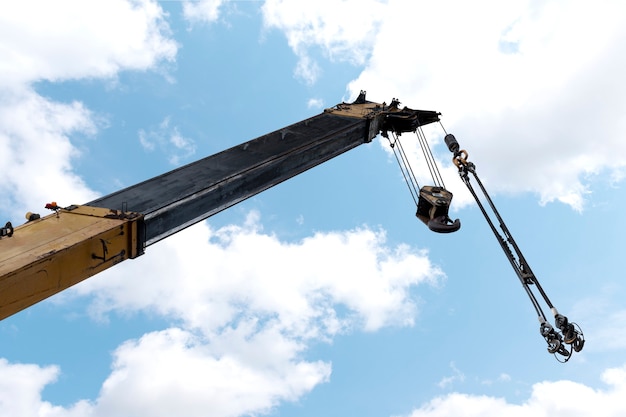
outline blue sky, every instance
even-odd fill
[[[583,1],[443,2],[354,0],[334,1],[68,1],[10,3],[0,16],[0,219],[18,224],[26,211],[43,211],[45,203],[80,204],[306,118],[368,90],[368,99],[379,102],[398,97],[405,106],[442,112],[443,125],[466,148],[521,249],[558,310],[580,324],[588,341],[584,350],[563,366],[547,353],[532,306],[451,162],[439,126],[426,129],[463,228],[452,235],[435,235],[416,219],[413,203],[385,141],[377,139],[148,248],[145,255],[92,278],[63,293],[0,322],[0,416],[338,416],[342,415],[419,417],[518,416],[624,415],[626,387],[626,289],[623,283],[624,171],[626,165],[624,5],[615,1],[597,1],[592,10]],[[428,183],[417,148],[408,134],[404,140],[423,183]]]

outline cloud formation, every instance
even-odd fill
[[[167,116],[155,127],[149,130],[140,129],[138,133],[140,143],[145,150],[150,152],[158,148],[167,155],[169,163],[173,165],[179,165],[185,160],[189,158],[195,154],[196,148],[195,142],[190,138],[183,136],[180,132],[178,127],[171,125],[171,117]]]
[[[293,401],[317,384],[326,380],[330,373],[330,365],[320,362],[306,362],[296,358],[297,347],[285,345],[285,339],[269,331],[257,334],[246,341],[243,334],[231,335],[238,349],[232,351],[221,351],[187,331],[176,328],[164,330],[145,334],[138,340],[129,341],[118,347],[114,354],[113,371],[104,383],[97,404],[97,415],[134,415],[171,416],[179,414],[182,409],[187,416],[206,416],[209,409],[212,416],[228,417],[268,411],[280,401]],[[252,353],[259,348],[261,353],[248,357],[240,354],[243,346]],[[263,355],[269,356],[270,360],[264,360]]]
[[[265,0],[262,9],[265,26],[270,29],[276,29],[284,32],[289,45],[299,59],[295,71],[295,75],[308,83],[313,84],[321,74],[321,69],[315,57],[315,51],[321,50],[326,58],[335,61],[347,61],[359,65],[364,64],[369,56],[385,11],[385,2],[378,0],[353,0],[302,2],[295,0]]]
[[[411,107],[434,109],[442,112],[444,124],[455,132],[461,144],[468,149],[493,191],[511,193],[528,192],[536,194],[541,204],[559,201],[581,212],[599,174],[606,174],[610,181],[620,181],[624,176],[626,146],[621,134],[626,128],[622,115],[626,109],[626,88],[620,78],[626,70],[626,50],[623,42],[625,14],[621,3],[608,0],[595,3],[592,9],[583,1],[566,2],[554,1],[540,3],[524,0],[505,3],[489,0],[468,3],[452,1],[434,3],[405,0],[360,2],[317,2],[304,7],[297,1],[266,1],[263,7],[265,26],[284,31],[290,46],[299,59],[295,72],[305,83],[315,83],[321,72],[316,51],[331,60],[345,60],[366,67],[348,88],[353,99],[362,88],[368,90],[370,99],[385,102],[396,96]],[[462,196],[461,203],[466,203],[468,196],[455,176],[446,149],[440,146],[440,163],[454,192]]]
[[[382,22],[365,69],[349,86],[353,98],[362,89],[368,89],[370,99],[388,100],[387,95],[394,94],[411,107],[434,109],[443,112],[443,122],[467,150],[493,191],[537,193],[541,204],[559,200],[577,210],[582,210],[593,179],[601,172],[613,179],[622,178],[626,160],[626,146],[621,134],[626,128],[622,114],[626,111],[625,88],[621,75],[626,71],[626,53],[623,39],[625,27],[623,6],[619,2],[601,1],[590,8],[587,3],[551,1],[542,3],[523,1],[503,3],[495,1],[426,3],[397,0],[387,4],[386,16],[394,16]],[[447,151],[443,147],[443,165],[449,165]],[[461,188],[457,180],[453,188]]]
[[[183,405],[187,416],[206,416],[207,403],[211,404],[212,415],[219,417],[233,416],[271,410],[272,399],[293,399],[303,390],[308,390],[316,378],[326,379],[328,369],[323,363],[296,364],[288,382],[284,374],[276,373],[268,380],[241,366],[239,362],[227,355],[220,358],[210,358],[188,333],[174,328],[145,335],[140,340],[127,342],[116,350],[113,371],[105,383],[98,400],[93,402],[82,400],[66,407],[55,405],[43,400],[41,395],[44,388],[55,381],[59,373],[58,368],[9,363],[0,358],[0,415],[31,417],[46,415],[58,417],[102,417],[115,414],[165,416],[176,415]],[[623,399],[626,394],[626,366],[606,369],[601,376],[602,388],[595,388],[586,384],[564,380],[539,382],[533,385],[530,396],[520,403],[513,403],[498,397],[453,393],[432,399],[406,415],[412,417],[456,417],[537,416],[568,417],[572,415],[590,415],[602,417],[618,417],[626,414],[626,406]],[[211,397],[211,391],[223,396]],[[223,376],[221,380],[216,379],[216,375]],[[162,377],[166,371],[169,378]],[[162,366],[154,367],[157,362]]]
[[[12,415],[36,415],[43,411],[51,415],[171,415],[174,410],[185,409],[188,415],[205,415],[209,405],[216,416],[231,416],[268,411],[282,401],[294,401],[330,378],[331,364],[305,358],[310,341],[327,341],[354,328],[373,331],[389,325],[410,326],[418,313],[413,288],[424,283],[435,284],[444,274],[429,262],[426,253],[404,246],[387,248],[384,233],[365,228],[346,232],[319,233],[299,243],[281,242],[277,237],[261,233],[258,221],[253,217],[244,225],[212,230],[204,224],[190,229],[151,249],[151,256],[83,283],[72,291],[93,297],[92,313],[100,318],[119,312],[149,311],[172,320],[179,325],[149,333],[120,345],[114,353],[113,371],[104,382],[98,399],[81,401],[66,409],[41,400],[43,387],[54,382],[60,372],[59,368],[3,363],[7,375],[19,374],[14,387],[22,394],[13,404],[24,412],[5,411]],[[2,120],[2,147],[20,157],[3,174],[8,198],[24,200],[7,202],[7,207],[18,207],[46,201],[50,189],[60,201],[79,198],[86,202],[95,195],[72,169],[72,160],[79,155],[71,140],[74,135],[96,135],[98,128],[96,118],[81,102],[59,103],[38,95],[32,85],[43,80],[55,82],[83,78],[112,78],[122,70],[147,70],[175,58],[177,44],[170,38],[165,14],[156,2],[143,1],[129,2],[119,1],[86,6],[77,1],[66,8],[42,6],[46,22],[29,19],[28,9],[17,5],[3,15],[6,62],[15,61],[15,65],[0,68],[3,81],[1,92],[7,106],[0,109]],[[155,131],[144,131],[140,138],[146,150],[165,145],[188,151],[190,143],[165,119]],[[184,6],[187,19],[209,3]],[[28,172],[32,179],[21,194],[14,191]]]
[[[95,401],[95,415],[174,415],[176,410],[185,409],[187,416],[204,415],[209,408],[214,416],[235,416],[269,411],[283,401],[295,401],[330,378],[331,363],[307,359],[307,350],[311,343],[330,341],[338,334],[357,330],[374,331],[384,326],[411,326],[418,312],[414,289],[421,285],[438,285],[444,274],[429,261],[425,252],[403,246],[387,247],[384,232],[365,228],[343,232],[318,233],[299,242],[283,242],[274,235],[262,233],[257,213],[251,213],[243,226],[228,226],[215,230],[203,223],[187,229],[150,248],[150,255],[128,262],[125,268],[111,269],[70,289],[68,296],[88,296],[93,299],[91,312],[99,321],[117,313],[151,312],[179,325],[127,341],[116,349],[111,373],[103,384],[100,396]]]
[[[41,399],[43,389],[60,375],[58,368],[0,362],[0,399],[0,415],[105,416],[127,414],[172,415],[183,406],[189,415],[204,415],[209,403],[218,417],[265,412],[284,401],[295,401],[330,378],[331,364],[306,357],[310,341],[328,341],[338,334],[356,329],[373,331],[389,325],[411,326],[418,313],[414,288],[438,283],[444,274],[428,260],[427,253],[405,246],[389,247],[383,232],[364,228],[342,232],[319,233],[300,242],[285,242],[263,231],[254,216],[243,226],[230,226],[216,230],[202,224],[149,249],[151,254],[75,287],[75,294],[93,297],[92,314],[99,319],[122,312],[151,312],[173,321],[172,326],[127,341],[115,350],[112,370],[97,399],[80,401],[70,407],[55,406]],[[615,132],[623,132],[624,88],[620,78],[625,69],[619,6],[602,1],[590,9],[575,1],[566,10],[561,3],[497,2],[425,4],[407,1],[307,2],[267,1],[263,9],[267,27],[283,30],[298,59],[297,75],[312,83],[320,75],[315,51],[323,50],[327,57],[367,65],[351,89],[368,88],[371,100],[397,95],[407,104],[437,109],[450,115],[451,125],[495,190],[536,192],[543,203],[558,200],[580,210],[590,186],[587,177],[608,170],[615,179],[622,178],[626,142]],[[155,1],[74,3],[71,11],[41,3],[43,21],[33,20],[24,3],[14,2],[0,18],[0,39],[6,47],[0,56],[0,153],[17,156],[0,175],[5,206],[23,210],[48,199],[51,188],[57,198],[89,200],[94,194],[72,169],[72,159],[78,155],[71,136],[95,134],[99,128],[92,113],[81,102],[59,103],[40,96],[31,88],[36,81],[113,77],[121,70],[146,70],[175,58],[177,45],[171,38],[164,13]],[[440,397],[414,411],[411,416],[536,415],[568,416],[583,409],[588,415],[623,415],[624,367],[605,371],[603,391],[570,381],[536,383],[530,398],[519,406],[498,398],[456,394]],[[185,16],[192,20],[201,7],[208,18],[216,19],[221,2],[186,3]],[[569,395],[583,400],[565,405],[559,399]],[[492,17],[481,25],[475,23],[487,9]],[[464,374],[452,367],[457,381]],[[179,136],[171,145],[185,145]],[[615,318],[624,323],[622,312]],[[217,392],[207,400],[206,392]]]
[[[626,390],[626,367],[608,369],[602,373],[601,379],[606,387],[602,389],[595,389],[585,384],[565,380],[540,382],[533,385],[530,397],[521,404],[513,404],[502,398],[455,393],[433,399],[411,413],[409,417],[457,417],[536,416],[567,417],[573,415],[590,415],[602,417],[617,417],[626,414],[626,405],[623,400]]]
[[[61,103],[39,95],[34,86],[39,81],[58,81],[86,78],[113,78],[122,70],[149,70],[164,61],[171,61],[176,57],[177,43],[171,39],[163,10],[156,2],[115,0],[90,2],[66,1],[63,7],[51,2],[36,2],[37,12],[33,13],[33,2],[12,2],[4,6],[0,20],[0,154],[6,156],[0,176],[1,206],[10,218],[22,218],[25,212],[42,206],[44,202],[54,200],[76,203],[92,199],[96,195],[72,169],[73,162],[80,154],[71,138],[96,134],[99,127],[96,116],[80,102]]]
[[[147,0],[128,1],[122,0],[86,2],[75,0],[63,1],[63,7],[49,2],[36,2],[36,13],[31,2],[15,2],[5,5],[0,21],[0,38],[4,47],[0,50],[0,85],[6,88],[27,85],[40,80],[57,81],[72,79],[113,77],[121,70],[148,70],[164,60],[171,61],[176,57],[177,45],[169,36],[169,29],[162,8],[155,2]]]
[[[95,195],[78,175],[73,172],[71,161],[78,155],[78,150],[71,144],[70,135],[89,135],[95,132],[96,126],[90,111],[79,102],[65,104],[48,100],[29,90],[0,93],[0,154],[5,155],[0,173],[0,207],[11,212],[6,214],[14,219],[23,219],[25,211],[41,209],[46,202],[59,200],[72,203],[77,201],[87,201]]]
[[[150,248],[151,256],[129,263],[123,272],[110,270],[76,287],[73,292],[95,296],[93,311],[98,317],[115,310],[123,311],[146,310],[182,320],[186,327],[210,334],[245,317],[276,319],[282,331],[299,339],[330,337],[355,326],[372,331],[388,325],[412,325],[417,310],[410,288],[420,284],[436,285],[443,277],[443,273],[429,261],[425,253],[403,245],[392,248],[386,246],[384,231],[377,232],[366,228],[343,232],[318,233],[297,243],[282,242],[276,236],[262,233],[257,214],[251,213],[243,226],[233,225],[214,230],[204,223],[173,236],[163,243]],[[335,308],[341,304],[350,312],[342,314]]]
[[[229,0],[183,0],[183,16],[192,23],[201,22],[205,22],[210,23],[215,21],[219,18],[221,6]]]

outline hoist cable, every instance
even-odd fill
[[[504,239],[497,229],[473,187],[471,183],[467,172],[463,172],[462,178],[468,189],[474,198],[488,224],[503,250],[520,281],[539,317],[545,321],[546,317],[539,303],[522,274],[521,266],[516,260],[511,250],[507,244],[513,241],[509,233],[505,233],[509,239]],[[485,189],[474,171],[471,167],[468,171],[471,172],[480,187],[482,192],[500,223],[500,228],[506,227],[503,222]],[[551,308],[553,307],[549,304]]]
[[[403,163],[406,169],[414,189],[418,193],[420,187],[415,174],[412,168],[407,154],[401,141],[399,137],[394,134],[396,142],[397,143],[399,152],[400,152]]]
[[[417,207],[418,202],[419,192],[419,185],[415,179],[414,174],[411,179],[411,171],[407,166],[408,162],[405,157],[402,148],[401,144],[398,140],[397,136],[392,131],[392,135],[394,139],[393,141],[389,138],[387,138],[389,142],[406,184],[409,189],[412,198]],[[399,149],[396,149],[396,145],[398,145]]]
[[[506,235],[507,239],[506,241],[512,246],[515,252],[518,257],[518,261],[516,265],[517,269],[526,273],[533,283],[550,309],[553,309],[554,307],[549,298],[543,289],[535,275],[532,272],[515,240],[513,238],[490,197],[482,183],[473,169],[472,173],[479,186],[480,187],[497,219],[500,223],[500,227]]]
[[[419,143],[432,178],[435,186],[439,186],[445,189],[446,188],[442,177],[431,149],[428,143],[425,135],[421,126],[415,131]]]

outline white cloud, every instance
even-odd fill
[[[179,414],[182,409],[187,416],[205,416],[208,409],[213,417],[228,417],[268,411],[280,401],[294,400],[328,378],[331,366],[321,362],[307,362],[294,358],[299,349],[279,334],[268,329],[253,335],[235,330],[232,342],[235,350],[221,350],[184,330],[172,328],[143,335],[139,340],[126,342],[116,350],[113,371],[104,383],[97,404],[97,415],[133,415],[170,416]],[[253,360],[248,356],[240,354],[242,350],[256,353]]]
[[[514,2],[505,3],[489,0],[474,2],[419,2],[397,0],[389,2],[385,16],[393,16],[382,21],[369,61],[361,75],[349,85],[354,98],[360,89],[367,89],[371,100],[389,100],[390,95],[399,96],[407,106],[442,111],[444,123],[470,153],[470,159],[476,161],[479,173],[489,180],[489,187],[495,191],[536,193],[542,203],[559,200],[580,211],[589,190],[590,178],[606,172],[613,178],[621,178],[626,164],[626,142],[622,138],[626,123],[622,115],[626,110],[626,86],[621,80],[626,68],[626,47],[622,41],[625,29],[626,5],[612,1],[601,1],[590,7],[584,1]],[[463,187],[457,180],[454,189]]]
[[[537,194],[541,203],[560,201],[582,211],[593,179],[606,173],[612,182],[623,178],[626,164],[625,143],[620,134],[626,127],[621,115],[626,109],[625,93],[621,75],[626,69],[626,56],[621,38],[626,14],[622,3],[607,1],[596,3],[592,9],[583,1],[568,2],[558,1],[539,3],[523,0],[508,3],[486,0],[473,3],[449,1],[435,3],[397,0],[356,5],[348,1],[306,3],[287,1],[267,1],[263,7],[265,26],[284,31],[289,44],[299,58],[296,74],[312,84],[319,76],[320,68],[314,51],[321,50],[330,60],[341,59],[365,65],[365,71],[348,86],[354,97],[362,89],[368,89],[371,99],[383,101],[397,95],[409,106],[443,111],[445,126],[453,127],[462,146],[470,150],[470,158],[477,163],[479,172],[494,192],[531,192]],[[440,162],[449,186],[463,205],[469,201],[469,195],[455,174],[446,148],[438,147]]]
[[[178,45],[169,37],[169,31],[163,11],[157,2],[145,0],[128,1],[122,0],[85,2],[78,0],[64,0],[60,2],[11,2],[4,5],[0,20],[0,39],[3,46],[0,50],[0,86],[8,88],[41,80],[55,81],[68,79],[114,77],[121,70],[145,70],[153,67],[163,60],[174,60]]]
[[[93,135],[98,131],[97,117],[80,102],[63,103],[55,102],[36,93],[32,85],[40,80],[57,81],[71,79],[113,77],[121,70],[146,70],[175,57],[178,45],[170,39],[164,12],[156,2],[144,1],[96,1],[88,2],[65,0],[61,2],[10,2],[4,5],[0,17],[0,122],[0,153],[4,155],[0,183],[2,210],[11,210],[10,216],[21,218],[27,210],[38,211],[45,203],[53,200],[65,205],[87,201],[96,195],[73,170],[72,163],[80,154],[71,139],[75,135]]]
[[[437,385],[442,389],[447,388],[451,385],[457,382],[464,382],[465,378],[464,373],[459,370],[456,366],[454,362],[450,362],[450,367],[453,372],[451,376],[444,377],[439,381]]]
[[[58,368],[52,366],[44,368],[29,364],[9,364],[6,359],[0,358],[0,415],[20,415],[24,416],[31,415],[36,415],[38,406],[37,403],[40,398],[41,391],[45,385],[55,381],[59,372]]]
[[[322,99],[316,98],[312,98],[307,101],[307,106],[310,110],[312,108],[316,109],[320,109],[323,107],[324,103]]]
[[[500,382],[507,382],[511,381],[511,376],[505,373],[501,373],[498,378],[497,380]]]
[[[284,31],[289,45],[299,59],[295,72],[297,76],[309,83],[314,83],[320,75],[320,66],[312,56],[313,51],[320,48],[327,57],[332,60],[351,62],[357,64],[363,64],[369,55],[380,23],[384,17],[383,13],[385,9],[384,2],[377,0],[331,0],[302,2],[295,0],[266,0],[262,8],[265,27]]]
[[[65,104],[53,102],[27,90],[17,92],[1,94],[2,100],[0,106],[0,154],[4,155],[2,169],[0,173],[0,206],[11,210],[10,217],[23,219],[25,211],[40,212],[48,201],[57,201],[63,206],[88,201],[96,195],[73,170],[71,161],[80,154],[69,140],[72,135],[89,135],[94,133],[96,129],[92,114],[79,102]]]
[[[76,417],[124,415],[148,415],[157,417],[178,415],[182,409],[185,416],[206,416],[208,409],[214,417],[231,417],[269,411],[281,401],[294,401],[320,383],[326,382],[330,374],[330,365],[321,361],[309,362],[296,358],[302,347],[287,340],[271,328],[253,335],[239,329],[221,337],[221,344],[226,338],[232,345],[227,349],[203,340],[187,331],[175,328],[145,334],[138,340],[127,341],[115,350],[111,374],[104,382],[98,398],[93,401],[81,400],[68,407],[56,406],[42,399],[42,392],[46,385],[54,383],[60,374],[59,367],[42,367],[31,364],[11,364],[0,358],[0,416],[37,416]]]
[[[0,358],[0,416],[12,416],[35,417],[43,416],[56,417],[88,417],[91,410],[89,403],[85,401],[78,402],[69,408],[60,407],[42,400],[41,394],[46,385],[53,383],[57,380],[60,372],[59,368],[54,366],[41,367],[33,364],[11,364],[5,358]]]
[[[114,352],[115,360],[112,373],[103,385],[99,398],[92,402],[81,400],[68,407],[58,406],[42,400],[41,394],[45,386],[55,382],[59,374],[59,368],[25,364],[12,364],[0,358],[0,416],[32,416],[77,417],[120,415],[135,415],[168,416],[177,414],[182,408],[188,416],[203,416],[210,408],[212,416],[223,417],[268,412],[281,400],[291,401],[311,389],[316,383],[323,382],[328,378],[329,368],[326,363],[295,360],[287,365],[288,373],[275,364],[258,363],[256,367],[247,367],[246,359],[230,354],[218,355],[212,348],[187,331],[173,328],[147,334],[140,339],[126,342]],[[533,384],[530,397],[519,403],[511,403],[503,398],[466,394],[457,392],[434,398],[406,415],[412,417],[456,417],[537,416],[568,417],[572,415],[591,415],[601,417],[620,417],[626,413],[626,366],[605,369],[602,375],[600,388],[568,380],[546,381]],[[263,343],[264,348],[272,343]],[[276,335],[269,335],[271,341]]]
[[[603,389],[596,389],[581,383],[566,380],[541,382],[533,385],[531,396],[521,404],[512,404],[501,398],[455,393],[433,399],[411,413],[409,417],[483,417],[510,416],[514,417],[539,416],[564,417],[575,415],[591,415],[601,417],[617,417],[626,414],[626,403],[622,400],[626,394],[626,367],[607,369],[602,375],[602,381],[607,387]]]
[[[184,160],[195,154],[196,148],[195,143],[192,139],[184,137],[180,132],[178,126],[171,126],[171,117],[167,116],[155,127],[148,131],[141,129],[138,133],[140,143],[145,150],[150,152],[158,148],[168,156],[168,161],[173,165],[178,165]]]
[[[217,20],[219,16],[219,8],[228,0],[183,0],[183,16],[192,23],[199,22],[213,22]]]
[[[213,231],[205,222],[189,228],[149,248],[144,256],[107,271],[70,289],[66,297],[85,295],[93,298],[91,310],[96,317],[105,318],[112,313],[146,312],[163,316],[181,326],[147,334],[123,344],[115,352],[112,373],[103,384],[94,415],[170,415],[183,408],[188,416],[203,415],[209,408],[214,416],[233,416],[266,412],[282,402],[298,400],[316,386],[329,380],[331,368],[329,363],[304,358],[311,342],[330,341],[335,335],[357,329],[372,331],[384,326],[411,326],[417,314],[415,287],[421,284],[435,284],[443,278],[442,272],[430,263],[425,253],[405,246],[387,247],[384,233],[363,228],[344,232],[318,233],[299,242],[283,242],[275,236],[262,233],[258,215],[252,213],[243,226],[227,226]]]
[[[489,379],[485,379],[481,381],[481,384],[484,385],[490,386],[494,384],[495,383],[504,383],[509,382],[511,381],[511,377],[510,375],[505,373],[501,373],[495,380]]]
[[[280,402],[296,400],[330,377],[330,364],[304,359],[308,341],[327,340],[352,328],[375,330],[388,325],[411,325],[417,314],[413,288],[442,279],[442,273],[430,263],[425,252],[402,246],[388,248],[383,233],[364,228],[345,232],[322,233],[293,244],[261,232],[258,221],[253,219],[244,227],[234,226],[213,230],[203,223],[150,248],[147,255],[80,284],[74,291],[94,297],[93,312],[103,317],[113,312],[150,311],[171,319],[181,326],[142,335],[115,350],[113,369],[95,402],[80,401],[70,408],[53,406],[41,399],[41,391],[58,376],[58,368],[8,363],[0,359],[0,395],[10,395],[11,403],[0,401],[0,415],[38,415],[71,416],[171,413],[171,406],[189,410],[189,415],[206,413],[206,392],[217,393],[210,398],[218,416],[265,412]],[[623,132],[623,87],[618,78],[624,69],[615,32],[621,13],[605,11],[608,3],[595,4],[584,26],[599,30],[573,32],[581,2],[564,13],[559,1],[525,13],[526,3],[435,4],[391,1],[387,7],[378,2],[331,2],[268,2],[265,10],[268,26],[285,29],[291,46],[310,71],[299,74],[312,82],[318,75],[312,56],[316,48],[325,48],[330,59],[358,60],[374,52],[355,88],[368,88],[371,100],[398,94],[409,106],[433,108],[451,114],[452,125],[460,126],[457,135],[497,190],[527,190],[539,193],[544,202],[558,199],[579,208],[588,188],[583,177],[608,169],[617,178],[622,177],[624,140],[613,132]],[[168,38],[163,13],[155,2],[72,3],[73,12],[41,3],[42,23],[15,1],[0,18],[0,43],[7,46],[0,56],[0,72],[6,104],[1,109],[0,149],[17,156],[9,170],[0,171],[1,183],[23,188],[3,194],[12,207],[42,203],[52,188],[56,200],[93,193],[71,169],[71,160],[78,155],[69,138],[74,134],[92,134],[98,129],[91,113],[80,103],[58,104],[37,95],[24,85],[42,79],[59,80],[84,77],[111,77],[122,69],[146,69],[175,56],[176,45]],[[609,389],[597,390],[568,380],[535,384],[532,397],[520,406],[501,399],[454,394],[434,400],[412,414],[416,416],[471,415],[571,415],[580,410],[593,415],[622,415],[625,379],[623,367],[603,374]],[[166,139],[173,148],[187,149],[190,142],[176,131]],[[580,397],[584,408],[572,408],[560,398]],[[491,17],[480,27],[473,16],[488,9]],[[307,17],[294,12],[292,5],[308,8]],[[598,28],[599,8],[609,19]],[[156,144],[149,131],[144,138],[147,147]],[[552,119],[556,113],[565,116],[556,125]],[[41,30],[39,38],[25,32]],[[34,175],[34,185],[24,182]]]
[[[190,328],[197,328],[209,333],[240,319],[244,307],[247,316],[277,319],[285,332],[299,338],[330,337],[348,326],[358,326],[368,330],[376,330],[383,326],[412,324],[416,313],[416,305],[411,293],[413,287],[422,283],[436,284],[444,274],[428,260],[426,253],[403,246],[392,248],[386,247],[384,233],[364,228],[345,232],[318,233],[297,243],[281,242],[276,236],[261,233],[257,215],[252,214],[244,226],[230,226],[215,230],[203,223],[188,229],[149,249],[147,255],[125,265],[124,271],[110,270],[71,289],[78,294],[89,294],[95,297],[94,311],[101,315],[113,310],[149,310],[180,319]],[[336,309],[339,304],[350,310],[344,317]],[[176,281],[169,278],[174,274],[179,277]]]

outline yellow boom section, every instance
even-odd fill
[[[54,214],[32,221],[15,228],[12,237],[0,238],[0,320],[18,312],[79,282],[127,259],[137,257],[143,253],[144,238],[143,215],[138,213],[124,212],[96,207],[80,206],[71,206],[63,209],[59,208]]]

